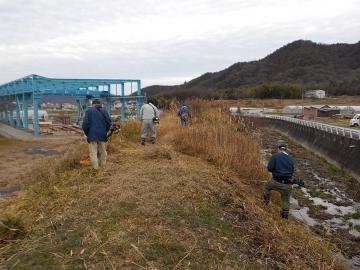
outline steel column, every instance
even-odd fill
[[[109,84],[107,85],[108,89],[109,97],[107,97],[107,111],[111,119],[112,111],[112,105],[111,90],[111,85]]]
[[[28,104],[29,94],[25,93],[23,95],[23,127],[26,129],[28,129]]]
[[[39,115],[38,110],[39,102],[39,98],[35,93],[33,96],[33,124],[34,132],[35,136],[36,136],[40,135],[39,122]]]
[[[33,97],[33,122],[34,134],[35,136],[39,136],[40,135],[39,122],[39,113],[38,115],[39,100],[40,98],[38,92],[37,84],[33,77],[32,78]]]
[[[16,125],[19,129],[21,127],[21,123],[20,110],[20,95],[16,95],[15,97],[16,101]]]
[[[140,119],[140,110],[143,104],[141,94],[141,82],[139,81],[137,81],[137,95],[136,100],[137,114],[137,118]]]
[[[12,126],[14,126],[14,118],[13,103],[12,96],[8,98],[8,103],[10,103],[9,108],[9,124]]]
[[[125,100],[125,90],[124,83],[122,83],[121,86],[121,95],[120,99],[121,105],[120,112],[121,110],[120,116],[121,114],[121,120],[124,120],[125,118],[125,111],[126,107]]]
[[[76,99],[77,111],[77,123],[79,123],[81,116],[81,106],[80,99]]]

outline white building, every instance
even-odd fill
[[[358,113],[360,113],[360,106],[345,106],[341,105],[336,107],[340,109],[340,113],[343,114],[349,114],[354,115]]]
[[[286,114],[302,114],[303,112],[303,106],[299,105],[289,105],[291,106],[287,106],[282,109],[282,112]]]
[[[230,107],[229,112],[234,115],[240,115],[238,114],[245,115],[258,115],[264,113],[275,113],[276,111],[276,109],[264,108],[245,107]]]
[[[305,90],[305,94],[304,97],[307,98],[318,98],[320,99],[325,98],[326,94],[327,93],[323,90],[307,90],[306,92]]]
[[[38,117],[40,121],[48,121],[49,119],[49,118],[48,114],[46,110],[38,110]],[[32,109],[28,109],[28,118],[29,120],[33,120],[34,116],[34,110]],[[23,119],[24,117],[24,111],[21,110],[20,113],[20,118]],[[13,111],[13,118],[16,119],[16,111]]]

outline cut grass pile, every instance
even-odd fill
[[[193,125],[180,129],[173,114],[164,115],[159,126],[160,145],[138,145],[138,122],[129,122],[123,125],[122,135],[113,137],[109,145],[110,153],[108,165],[99,172],[78,166],[78,161],[88,156],[86,144],[80,145],[61,158],[53,158],[18,196],[0,200],[1,220],[12,216],[9,228],[21,229],[21,234],[11,236],[6,229],[0,236],[4,240],[0,245],[0,266],[6,269],[245,269],[342,269],[332,258],[330,245],[317,239],[294,220],[287,222],[279,219],[278,206],[263,208],[261,198],[261,188],[257,180],[266,176],[256,153],[251,153],[251,163],[230,148],[240,149],[245,156],[250,151],[255,151],[259,149],[250,132],[237,132],[236,127],[242,123],[226,122],[218,134],[214,128],[210,134],[218,136],[215,143],[207,137],[202,138],[208,144],[209,154],[204,145],[188,135],[205,136],[207,125],[220,125],[224,118],[213,108],[206,118],[193,119]],[[199,107],[207,105],[195,100]],[[236,140],[234,131],[243,140]],[[250,167],[257,170],[250,175]],[[221,144],[221,140],[225,140],[227,144]],[[184,145],[180,145],[180,136]],[[197,150],[190,150],[192,145]]]

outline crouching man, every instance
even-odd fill
[[[107,155],[106,149],[107,133],[109,131],[111,124],[111,120],[108,113],[102,107],[99,100],[94,99],[92,103],[92,107],[87,110],[84,117],[83,121],[82,128],[84,132],[87,137],[87,141],[89,144],[90,159],[94,169],[99,169],[99,164],[97,156],[99,152],[100,160],[100,165],[105,167]]]
[[[281,217],[286,219],[288,218],[290,203],[290,198],[292,187],[292,183],[291,179],[293,175],[294,171],[294,163],[292,159],[286,151],[287,149],[287,145],[282,143],[278,145],[278,153],[273,154],[268,164],[267,168],[272,174],[272,179],[265,184],[265,188],[264,197],[265,204],[268,204],[271,196],[271,191],[278,191],[281,196],[281,204],[282,210]]]

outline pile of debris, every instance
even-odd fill
[[[51,122],[40,122],[39,125],[41,133],[50,134],[50,135],[56,133],[63,132],[75,134],[81,134],[83,133],[82,129],[80,125],[68,124],[54,124]]]

